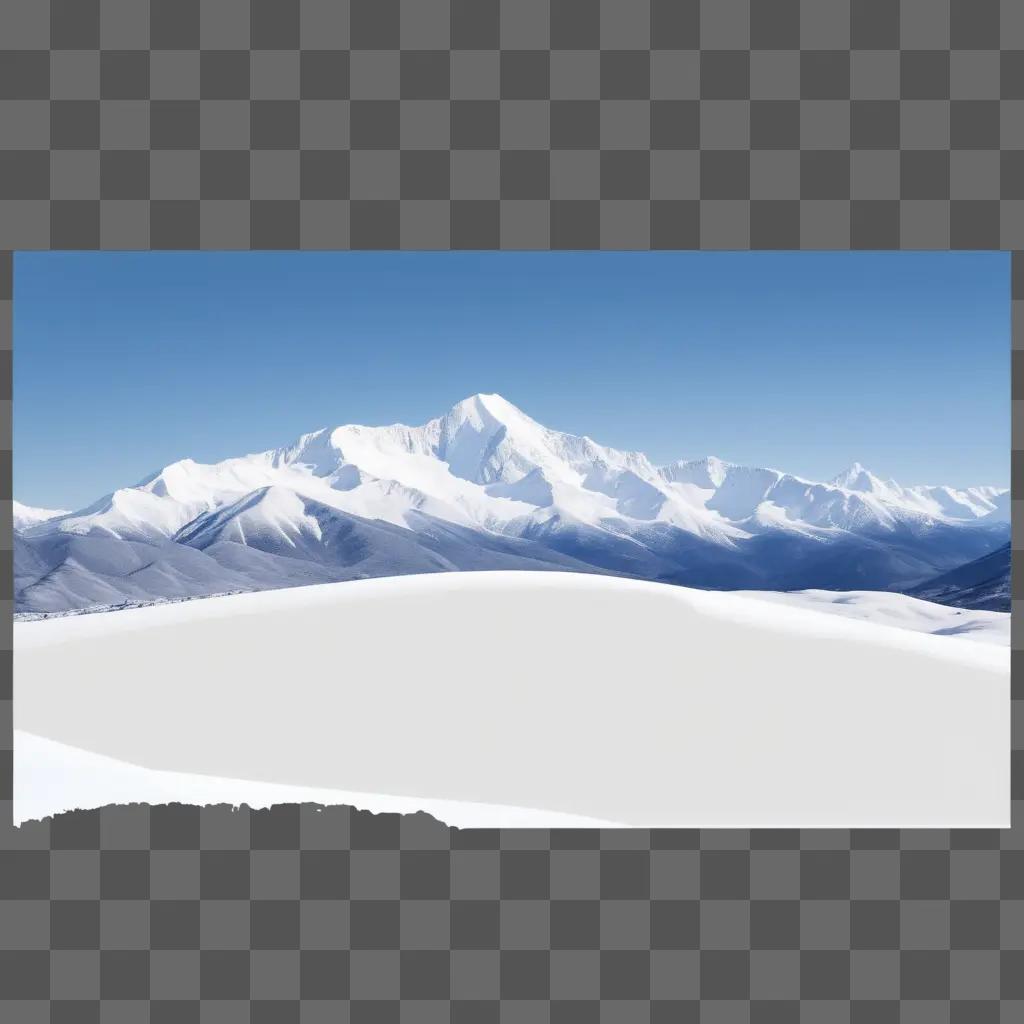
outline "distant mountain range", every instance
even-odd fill
[[[1008,545],[1009,492],[997,487],[903,486],[882,480],[857,464],[827,483],[810,481],[778,470],[737,466],[712,457],[655,466],[643,453],[619,451],[583,437],[547,428],[498,395],[478,393],[422,426],[341,426],[304,435],[291,445],[206,466],[185,458],[76,512],[48,511],[15,505],[15,593],[18,612],[59,612],[101,606],[410,573],[512,568],[606,573],[711,589],[911,591]]]

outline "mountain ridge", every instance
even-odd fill
[[[912,590],[912,595],[941,604],[977,610],[1011,611],[1011,547],[1008,543],[994,551],[921,584]]]
[[[998,488],[907,487],[880,479],[858,464],[828,482],[816,482],[776,469],[740,466],[709,456],[657,466],[642,452],[624,451],[544,426],[500,395],[479,393],[419,426],[349,424],[312,431],[281,447],[207,464],[184,458],[81,509],[24,524],[17,531],[16,607],[24,611],[61,610],[61,602],[81,602],[102,577],[104,592],[137,589],[124,583],[129,560],[116,552],[116,542],[153,548],[153,565],[163,562],[174,588],[202,588],[219,575],[230,589],[274,586],[273,565],[290,560],[279,585],[294,585],[298,563],[307,563],[310,580],[465,568],[512,567],[507,560],[524,559],[524,567],[606,572],[694,585],[773,589],[780,582],[826,587],[832,577],[882,590],[910,586],[988,553],[1008,537],[1008,492]],[[364,558],[337,558],[343,535],[350,546],[360,537]],[[182,547],[212,559],[203,569]],[[840,551],[852,562],[840,572],[834,563]]]

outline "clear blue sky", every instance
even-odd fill
[[[1009,254],[733,253],[309,253],[18,253],[15,262],[15,496],[28,504],[77,508],[182,456],[209,461],[283,445],[305,431],[348,422],[420,424],[473,392],[498,392],[547,425],[647,453],[657,462],[711,453],[732,461],[782,468],[815,479],[830,478],[855,460],[906,483],[1009,483]]]

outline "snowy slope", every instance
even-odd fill
[[[68,514],[68,510],[53,510],[25,505],[15,499],[12,503],[13,507],[13,527],[15,531],[21,531],[60,516]]]
[[[494,824],[545,826],[553,813],[644,827],[1007,827],[1009,820],[1009,651],[1006,647],[923,633],[739,595],[578,573],[487,572],[412,576],[228,596],[133,610],[14,623],[15,805],[36,812],[126,799],[249,800],[262,784],[329,790],[372,811],[437,807],[439,801],[489,805]],[[82,770],[102,772],[96,785],[84,785],[59,751],[45,751],[41,777],[20,751],[23,733],[159,773],[148,793],[116,766],[77,761]],[[257,799],[298,799],[295,792],[257,795]]]
[[[1009,537],[1004,493],[996,488],[904,488],[855,466],[830,483],[813,482],[776,470],[732,465],[712,457],[655,467],[643,453],[621,451],[543,426],[499,395],[479,393],[422,426],[344,426],[312,432],[281,448],[206,465],[187,459],[171,464],[135,486],[119,489],[80,511],[19,527],[16,539],[16,598],[18,611],[58,611],[126,600],[189,596],[336,580],[459,569],[548,568],[610,573],[707,588],[902,589],[989,553]]]
[[[993,552],[922,584],[913,591],[915,595],[927,600],[962,608],[1009,612],[1011,604],[1011,547],[1007,544]]]
[[[1010,645],[1010,616],[1007,612],[988,610],[972,610],[948,606],[899,594],[867,591],[841,592],[817,590],[786,593],[759,591],[744,592],[746,596],[789,606],[836,614],[860,620],[941,636],[947,636],[1003,646]]]
[[[13,814],[14,825],[47,817],[66,810],[92,809],[111,804],[144,803],[150,805],[181,803],[196,805],[223,804],[264,808],[285,803],[311,803],[326,806],[349,805],[379,813],[427,814],[451,826],[463,828],[531,827],[538,828],[588,828],[615,827],[615,822],[558,813],[464,801],[434,800],[281,784],[145,768],[16,730],[14,734],[14,758],[17,780]]]

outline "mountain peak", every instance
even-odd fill
[[[721,486],[729,470],[734,467],[713,455],[708,455],[701,458],[689,460],[678,460],[658,470],[661,476],[671,482],[678,483],[693,484],[706,489],[715,489]]]
[[[741,585],[889,589],[902,581],[928,579],[941,570],[985,553],[1008,536],[1008,497],[985,489],[900,488],[855,463],[829,487],[777,471],[732,465],[712,456],[656,468],[644,454],[604,446],[584,435],[548,428],[496,393],[479,392],[421,425],[344,425],[303,435],[294,445],[204,465],[185,458],[134,486],[118,489],[87,508],[49,521],[50,512],[14,507],[16,525],[33,514],[43,522],[19,530],[15,593],[18,611],[57,611],[129,600],[175,597],[447,569],[559,568],[609,572],[718,589]],[[908,526],[890,552],[882,540],[899,522]],[[837,559],[832,540],[854,546]],[[966,529],[991,514],[985,529]],[[934,522],[958,529],[931,531]]]
[[[448,417],[460,420],[473,416],[480,417],[490,417],[500,422],[511,416],[525,416],[518,408],[499,394],[480,392],[469,396],[456,403],[448,413]]]
[[[448,464],[452,473],[463,479],[478,483],[510,482],[524,476],[539,465],[546,465],[551,457],[545,443],[544,428],[497,393],[477,393],[457,403],[438,423],[438,453]]]
[[[884,483],[869,470],[856,460],[849,468],[832,479],[830,483],[846,490],[862,492],[875,492],[885,487]]]
[[[713,455],[707,455],[697,460],[698,463],[707,467],[713,473],[717,475],[723,474],[732,465]]]
[[[48,521],[55,518],[69,514],[68,510],[59,510],[28,506],[14,499],[12,503],[14,529],[19,531]]]

